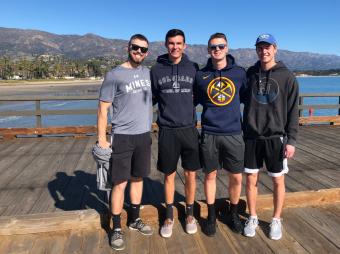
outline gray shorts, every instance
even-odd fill
[[[243,173],[244,169],[244,153],[245,147],[242,135],[233,135],[229,136],[223,135],[216,135],[203,133],[201,137],[200,146],[200,150],[203,169],[204,173],[209,173],[215,170],[220,169],[224,169],[232,173]]]

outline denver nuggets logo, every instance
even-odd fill
[[[233,100],[235,93],[235,86],[233,82],[229,79],[225,77],[220,77],[222,78],[216,78],[211,81],[208,86],[207,91],[208,96],[212,103],[218,106],[224,106],[228,104]]]

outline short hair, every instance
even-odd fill
[[[225,34],[223,33],[218,32],[213,34],[212,34],[209,39],[208,41],[208,45],[210,45],[211,40],[218,38],[222,38],[223,39],[228,43],[228,41]]]
[[[130,47],[132,41],[136,39],[137,39],[147,42],[148,46],[149,45],[149,41],[148,40],[144,35],[140,34],[135,34],[131,36],[129,41],[128,46]]]
[[[165,43],[167,42],[170,37],[181,36],[183,37],[184,44],[185,42],[185,35],[183,31],[179,29],[172,29],[168,31],[165,37]]]

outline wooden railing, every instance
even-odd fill
[[[17,96],[1,97],[0,102],[26,102],[28,101],[35,102],[35,110],[26,110],[16,111],[12,110],[8,111],[0,111],[0,117],[7,116],[35,116],[36,121],[36,126],[32,128],[0,128],[0,135],[4,138],[12,138],[16,137],[20,135],[24,136],[33,135],[40,136],[44,135],[63,134],[69,134],[73,136],[81,136],[96,133],[96,126],[72,126],[50,127],[42,127],[42,119],[44,116],[55,115],[84,115],[97,114],[97,109],[92,108],[84,109],[75,109],[69,110],[65,109],[61,110],[46,110],[41,108],[41,101],[62,101],[97,100],[99,96],[93,95],[80,95],[78,96]]]
[[[50,101],[91,100],[96,100],[98,99],[97,95],[80,95],[78,96],[18,96],[0,97],[0,102],[25,102],[30,101],[35,102],[35,110],[26,110],[16,111],[12,110],[8,111],[0,111],[0,117],[9,116],[34,116],[36,119],[36,126],[32,128],[0,128],[0,136],[8,138],[19,135],[37,135],[39,136],[47,134],[61,134],[68,133],[76,135],[91,134],[96,133],[96,126],[48,127],[42,127],[42,119],[44,116],[55,115],[88,115],[97,113],[97,109],[92,108],[82,109],[45,110],[41,108],[41,101]],[[312,124],[319,123],[340,124],[340,93],[304,93],[299,95],[299,120],[300,124]],[[304,99],[310,97],[334,97],[338,98],[338,104],[305,104]],[[338,109],[338,115],[328,116],[303,116],[303,110],[309,110],[311,109],[315,110],[322,109]]]
[[[97,100],[99,96],[93,95],[94,96],[86,95],[87,96],[81,95],[83,96],[12,96],[5,98],[0,98],[0,102],[11,102],[15,101],[20,102],[35,101],[35,110],[12,111],[0,111],[0,116],[36,116],[36,127],[41,129],[42,125],[42,116],[53,115],[82,115],[97,114],[97,109],[90,108],[88,109],[83,109],[61,110],[45,110],[41,109],[41,101],[55,101],[88,100]]]
[[[301,93],[299,97],[299,123],[303,125],[304,124],[327,123],[331,124],[332,125],[339,125],[340,123],[340,93]],[[324,97],[337,98],[337,104],[305,104],[304,101],[305,98],[326,98]],[[315,110],[319,110],[320,109],[337,109],[337,115],[327,116],[314,116],[314,114]],[[308,116],[303,116],[303,112],[304,110],[308,110],[309,112]]]

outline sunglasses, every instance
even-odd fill
[[[130,47],[130,49],[134,51],[138,51],[139,48],[141,52],[142,53],[144,54],[148,52],[148,48],[146,47],[142,47],[135,44],[131,44]]]
[[[208,47],[212,50],[218,50],[216,49],[222,50],[226,48],[226,45],[224,44],[215,44],[217,45],[213,44]]]

